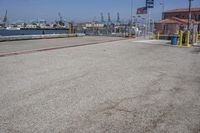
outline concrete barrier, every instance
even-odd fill
[[[62,38],[77,37],[81,37],[86,35],[84,34],[78,33],[76,34],[54,34],[38,35],[30,35],[14,36],[0,36],[0,42],[7,41],[15,41],[24,40],[28,40],[43,39],[49,39],[58,38]]]

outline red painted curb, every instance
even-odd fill
[[[4,57],[17,55],[28,54],[32,53],[41,52],[55,50],[67,48],[70,48],[84,46],[91,45],[104,43],[108,42],[112,42],[124,40],[129,40],[127,39],[119,39],[117,40],[113,40],[102,42],[98,42],[90,43],[75,45],[69,46],[65,46],[55,47],[47,48],[32,50],[30,50],[18,52],[14,52],[8,53],[0,54],[0,57]]]

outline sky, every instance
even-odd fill
[[[48,21],[54,21],[58,19],[58,12],[62,13],[62,17],[68,21],[73,21],[77,22],[82,21],[96,20],[100,20],[100,12],[104,13],[105,20],[107,17],[107,13],[109,12],[113,21],[115,21],[117,17],[117,12],[119,12],[121,20],[125,20],[130,19],[131,13],[131,0],[0,0],[0,21],[2,21],[4,15],[7,9],[8,11],[8,17],[9,21],[13,22],[20,21],[28,21],[36,19],[44,19]],[[188,7],[188,0],[155,0],[155,8],[151,12],[151,16],[156,20],[161,20],[162,7],[160,6],[160,2],[165,2],[165,10],[182,7]],[[137,8],[145,6],[145,0],[133,0],[133,14],[135,14]],[[200,7],[200,0],[194,0],[192,3],[192,7]]]

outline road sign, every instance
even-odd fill
[[[146,0],[146,7],[149,8],[154,8],[154,0]]]

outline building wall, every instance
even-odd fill
[[[189,17],[188,12],[165,12],[164,15],[164,19],[175,17],[182,19],[188,19]],[[197,11],[193,12],[192,13],[192,19],[197,20],[195,21],[200,21],[200,11],[197,12]]]
[[[157,23],[156,22],[155,27],[157,34],[159,32],[161,34],[171,35],[175,33],[181,29],[182,26],[184,28],[188,26],[184,25],[181,26],[177,24],[165,24]]]
[[[165,12],[164,15],[164,19],[175,17],[182,19],[188,19],[189,17],[189,13],[186,11],[182,11],[184,12]],[[195,21],[199,22],[197,29],[197,30],[200,34],[200,11],[191,11],[192,17],[192,19],[197,20]]]
[[[178,29],[178,25],[174,24],[167,24],[165,25],[164,26],[164,34],[171,34],[176,33],[176,32]]]

